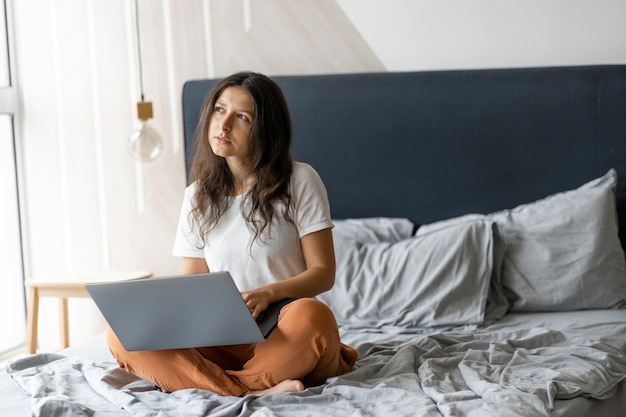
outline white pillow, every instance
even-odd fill
[[[415,327],[425,327],[481,324],[484,320],[487,295],[493,264],[491,223],[487,222],[473,222],[443,229],[426,235],[392,242],[360,243],[352,240],[352,245],[342,248],[345,255],[337,258],[337,271],[335,285],[331,290],[317,297],[333,309],[340,326],[378,328],[390,326]],[[349,240],[345,239],[335,244],[350,244]]]

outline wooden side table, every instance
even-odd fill
[[[61,348],[69,347],[68,306],[67,299],[71,297],[90,298],[84,284],[96,282],[105,282],[138,279],[150,277],[152,273],[148,271],[93,271],[91,272],[84,272],[54,275],[46,279],[29,279],[24,282],[28,290],[26,349],[29,354],[35,353],[37,342],[39,297],[57,297],[59,301],[59,319]]]

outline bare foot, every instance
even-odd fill
[[[249,391],[244,395],[258,395],[276,393],[299,392],[304,390],[304,385],[301,381],[297,380],[285,380],[270,388],[263,390]]]

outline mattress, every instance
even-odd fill
[[[43,354],[31,356],[40,360],[40,364],[18,372],[16,377],[23,384],[41,384],[44,379],[50,383],[47,396],[31,399],[7,373],[0,376],[0,416],[46,415],[53,409],[60,415],[75,415],[78,409],[86,415],[105,416],[151,415],[236,416],[250,415],[285,416],[306,410],[306,415],[335,416],[376,415],[470,415],[469,409],[488,415],[613,416],[624,416],[626,411],[626,389],[623,382],[610,384],[603,400],[585,398],[586,393],[550,402],[548,413],[528,414],[528,403],[524,397],[518,407],[507,405],[505,412],[497,409],[498,402],[511,393],[501,393],[503,398],[494,397],[480,404],[494,393],[486,389],[480,397],[459,388],[455,393],[438,393],[433,384],[429,385],[428,375],[438,369],[431,365],[439,360],[455,361],[454,352],[464,350],[479,355],[496,355],[494,346],[509,347],[516,353],[535,353],[535,360],[548,350],[559,351],[577,361],[577,352],[585,353],[585,349],[599,349],[587,357],[587,362],[615,360],[613,382],[624,379],[626,342],[626,309],[565,312],[509,314],[491,325],[472,329],[460,328],[443,330],[425,329],[418,331],[396,332],[341,329],[342,341],[358,348],[359,359],[353,372],[330,380],[322,386],[308,388],[302,393],[250,396],[243,398],[223,397],[201,390],[185,390],[170,394],[165,394],[129,375],[124,387],[113,394],[105,390],[85,396],[87,382],[80,378],[99,368],[109,377],[125,375],[113,362],[102,334],[84,343],[59,352],[72,365],[70,374],[67,363],[56,368]],[[589,382],[595,369],[589,368]],[[123,401],[118,398],[122,393],[127,396]],[[440,382],[449,378],[440,374]],[[472,395],[477,398],[458,400]],[[109,381],[108,390],[116,383]],[[522,381],[531,374],[522,374]],[[610,360],[605,354],[615,354]],[[106,378],[101,378],[98,383],[103,384]],[[549,367],[557,368],[556,362]]]

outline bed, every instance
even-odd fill
[[[613,416],[626,416],[626,268],[623,251],[626,228],[626,65],[356,74],[276,77],[289,102],[294,128],[293,155],[315,167],[327,187],[333,216],[337,272],[335,288],[319,297],[335,311],[344,342],[356,347],[360,355],[355,370],[300,393],[223,398],[202,390],[185,390],[167,394],[117,368],[106,348],[103,336],[58,353],[41,353],[16,361],[0,379],[0,415],[8,417],[31,415],[156,416]],[[216,80],[187,81],[182,94],[187,168],[194,148],[192,139],[202,99]]]

